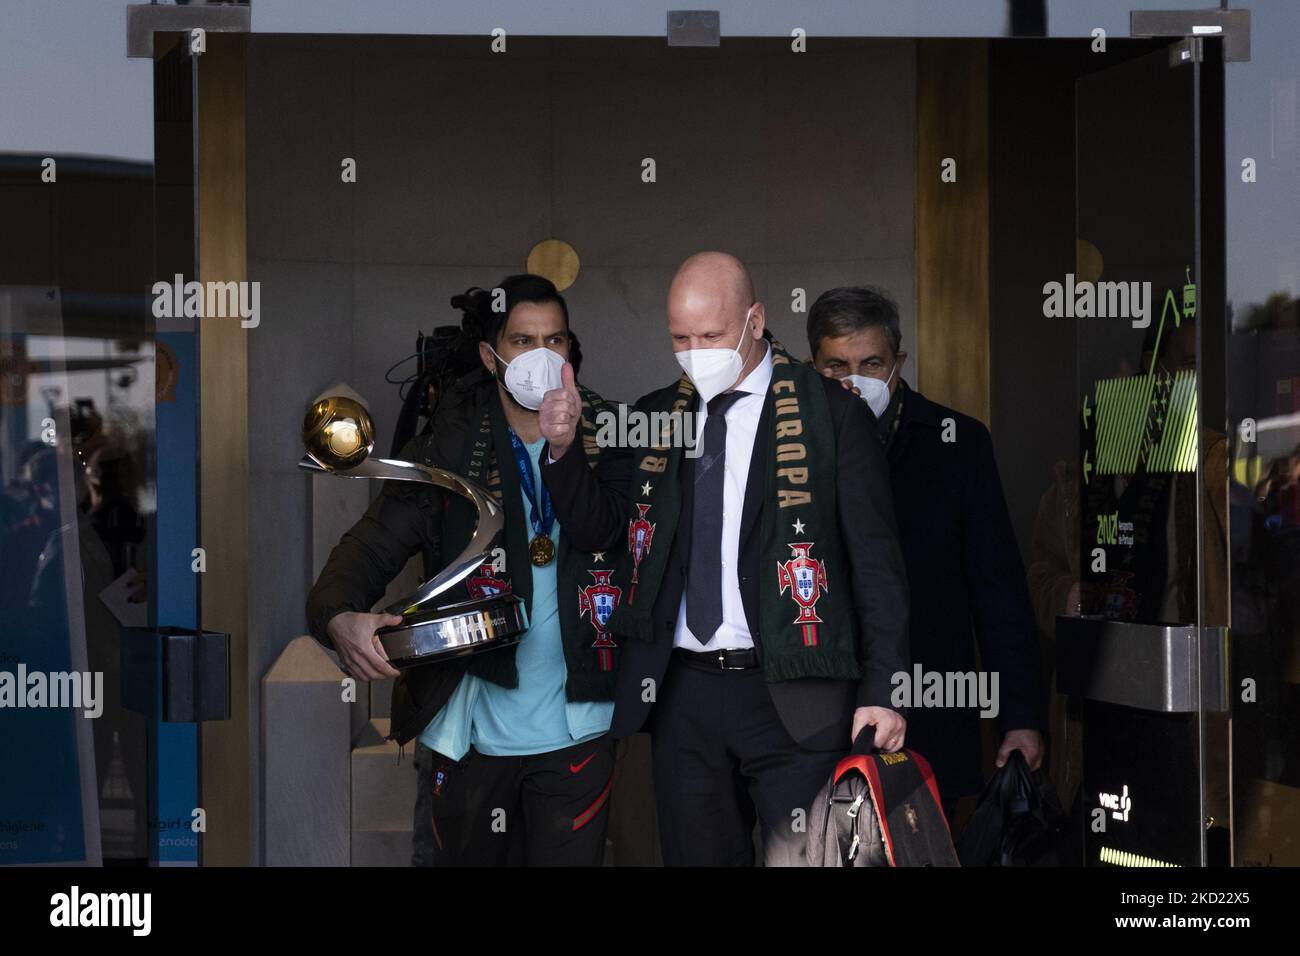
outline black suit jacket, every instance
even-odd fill
[[[974,672],[978,666],[999,675],[998,730],[1042,729],[1040,654],[1024,567],[999,478],[990,433],[979,421],[935,403],[910,388],[904,395],[900,423],[888,450],[901,544],[911,585],[910,642],[913,661],[925,672]],[[944,799],[977,793],[982,786],[979,708],[914,708],[909,717],[908,745],[929,759]]]
[[[903,561],[898,541],[887,465],[869,408],[834,380],[824,379],[836,449],[837,512],[843,555],[849,566],[861,677],[857,682],[810,678],[769,683],[772,699],[787,732],[804,747],[817,750],[847,750],[854,710],[858,706],[890,707],[891,676],[907,669],[907,589]],[[638,732],[647,722],[666,673],[689,563],[694,460],[681,456],[683,509],[677,528],[657,527],[655,545],[671,535],[671,552],[652,614],[653,641],[626,640],[616,686],[612,734],[619,738]],[[574,442],[562,458],[541,468],[559,520],[574,545],[587,551],[607,548],[627,532],[629,483],[633,480],[634,454],[629,450],[622,458],[623,468],[607,470],[603,483],[588,469],[580,442]],[[775,569],[762,568],[757,536],[763,503],[761,473],[772,431],[773,399],[768,393],[757,431],[742,512],[739,581],[742,604],[759,654],[759,587],[775,585]],[[639,400],[637,409],[675,389],[675,385]],[[608,517],[617,512],[617,524]]]

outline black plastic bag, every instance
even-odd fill
[[[1031,773],[1021,752],[1015,749],[1004,766],[996,771],[981,793],[975,812],[962,830],[956,846],[961,866],[1056,866],[1062,863],[1061,845],[1067,834],[1066,816],[1054,789],[1041,770]]]

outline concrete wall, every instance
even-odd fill
[[[904,312],[904,340],[914,346],[914,46],[909,40],[820,41],[809,54],[793,55],[784,40],[725,41],[721,49],[670,49],[662,39],[511,39],[508,56],[491,55],[479,39],[255,36],[250,43],[248,74],[248,277],[261,283],[261,325],[250,333],[251,523],[258,545],[250,555],[250,685],[254,687],[286,644],[305,629],[303,602],[313,577],[310,480],[296,469],[302,413],[320,389],[344,381],[369,398],[386,454],[399,408],[398,389],[384,382],[385,370],[412,351],[416,331],[455,320],[447,300],[470,285],[487,286],[523,268],[531,246],[553,235],[575,246],[583,268],[566,295],[584,353],[583,381],[609,397],[629,400],[676,377],[662,311],[670,278],[682,258],[704,247],[729,250],[749,262],[775,334],[804,356],[804,315],[791,312],[791,289],[807,289],[808,301],[832,285],[871,281],[891,288]],[[344,157],[357,160],[357,183],[339,181]],[[658,182],[641,182],[641,160],[656,159]],[[249,701],[257,741],[258,702]]]

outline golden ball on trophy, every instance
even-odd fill
[[[415,667],[514,645],[530,625],[523,600],[507,592],[434,606],[432,602],[466,579],[490,557],[504,529],[503,509],[490,491],[448,470],[422,463],[372,457],[375,431],[370,414],[356,399],[330,395],[313,403],[303,423],[303,439],[307,452],[298,467],[314,473],[324,472],[346,478],[414,482],[449,492],[467,499],[477,513],[475,528],[460,554],[413,592],[386,605],[383,612],[402,617],[403,623],[375,631],[389,661],[396,667]]]
[[[374,448],[374,425],[369,413],[359,402],[347,397],[332,396],[313,403],[308,411],[303,426],[303,441],[309,456],[323,467],[331,471],[351,469],[368,458]]]

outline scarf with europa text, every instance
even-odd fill
[[[837,517],[835,439],[823,383],[815,369],[793,359],[779,343],[771,339],[772,380],[766,397],[773,431],[766,445],[759,530],[759,622],[749,624],[761,649],[766,680],[773,681],[807,678],[857,679],[860,674],[856,653],[852,603]],[[622,557],[616,579],[626,596],[609,621],[614,635],[648,641],[655,639],[651,618],[683,506],[680,482],[683,448],[661,431],[657,445],[637,452],[631,488],[627,552]],[[668,422],[694,406],[695,389],[684,374],[674,389],[662,390],[646,401],[653,420]]]

